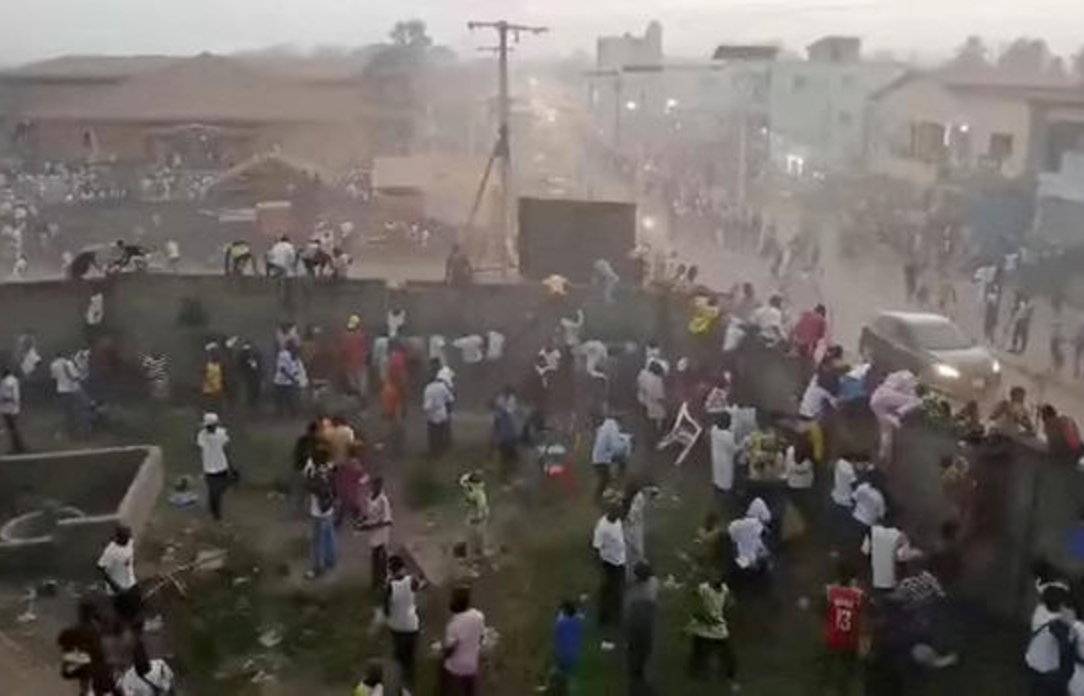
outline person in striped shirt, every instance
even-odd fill
[[[141,363],[144,375],[148,383],[149,394],[153,400],[160,402],[168,400],[170,393],[170,383],[168,371],[168,361],[164,353],[160,350],[153,350],[144,356]]]

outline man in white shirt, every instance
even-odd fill
[[[763,305],[755,310],[750,318],[750,323],[758,329],[761,337],[767,345],[776,345],[785,339],[786,333],[782,308],[782,297],[774,294],[769,300],[768,304]]]
[[[728,527],[728,534],[734,546],[736,566],[743,570],[757,570],[768,557],[768,551],[764,541],[766,527],[760,518],[748,515],[732,521]]]
[[[836,400],[832,393],[824,386],[819,376],[815,375],[810,381],[804,393],[799,406],[799,416],[808,420],[821,421],[829,407],[836,408]]]
[[[209,509],[214,519],[220,522],[222,513],[222,498],[230,483],[230,469],[227,452],[227,447],[230,441],[227,431],[220,423],[219,417],[214,413],[204,413],[202,425],[196,436],[196,443],[201,452],[202,469],[208,492]]]
[[[295,416],[299,408],[301,390],[308,385],[307,373],[304,364],[300,358],[299,350],[296,344],[288,341],[279,351],[276,360],[275,371],[272,380],[275,395],[276,409],[276,414],[280,416]]]
[[[621,505],[611,504],[605,515],[599,519],[595,526],[592,545],[598,555],[601,572],[601,580],[599,596],[599,626],[604,629],[617,627],[622,619],[624,585],[626,574],[625,569],[627,557],[626,541],[621,516]]]
[[[638,400],[644,410],[645,416],[652,425],[654,437],[660,437],[663,431],[666,414],[666,400],[664,376],[664,370],[660,362],[652,360],[640,372],[637,379],[637,390]]]
[[[575,312],[568,316],[563,316],[560,321],[562,332],[563,342],[566,348],[573,349],[580,344],[580,335],[585,322],[584,314],[582,308],[577,308]]]
[[[717,499],[721,506],[728,497],[734,486],[734,480],[735,458],[738,451],[738,446],[731,430],[731,415],[724,411],[718,415],[710,430],[712,473],[712,480]]]
[[[853,495],[854,502],[853,517],[858,523],[868,528],[878,523],[885,515],[887,511],[884,495],[874,484],[872,480],[867,479],[856,488]]]
[[[390,575],[385,591],[384,600],[384,609],[393,644],[393,657],[399,667],[402,684],[406,689],[413,690],[415,678],[416,646],[420,628],[420,623],[417,607],[416,593],[424,587],[423,582],[407,573],[404,559],[396,554],[388,558],[388,568]]]
[[[854,487],[857,482],[858,478],[855,466],[852,462],[842,457],[836,461],[833,474],[833,486],[831,494],[831,498],[836,505],[849,511],[853,508]]]
[[[888,591],[895,589],[898,581],[898,564],[918,557],[921,553],[911,547],[905,534],[886,520],[883,524],[879,522],[870,527],[869,532],[862,546],[862,552],[870,557],[872,576],[872,586],[875,590]]]
[[[384,587],[387,572],[387,550],[390,544],[393,521],[392,507],[384,488],[384,483],[382,477],[374,477],[370,484],[370,494],[361,529],[369,532],[369,538],[372,587],[378,590]]]
[[[56,357],[50,365],[50,374],[55,383],[57,396],[61,403],[64,413],[65,431],[71,437],[76,437],[84,431],[84,402],[81,383],[82,377],[78,368],[72,358],[62,355]]]
[[[480,363],[484,360],[485,356],[484,348],[485,342],[482,336],[475,334],[471,334],[455,339],[451,344],[460,351],[462,362],[467,365],[472,365]]]
[[[122,524],[115,529],[113,538],[105,548],[98,561],[97,566],[107,585],[110,594],[113,598],[114,607],[120,621],[127,626],[134,626],[138,621],[142,603],[134,570],[134,542],[130,528]]]
[[[469,695],[476,693],[482,646],[486,628],[484,614],[471,606],[470,588],[458,587],[453,590],[450,606],[453,615],[446,627],[442,646],[444,658],[441,679],[442,683],[440,693]]]
[[[25,445],[18,426],[18,419],[21,412],[21,390],[19,380],[9,368],[3,366],[0,370],[0,418],[8,435],[11,452],[16,455],[25,452]]]
[[[451,407],[454,402],[454,396],[449,386],[435,371],[432,378],[423,391],[423,402],[422,407],[426,417],[427,427],[427,440],[429,455],[433,458],[438,458],[444,454],[451,445],[451,424],[450,415]]]
[[[292,275],[297,263],[297,251],[287,236],[283,235],[268,251],[266,257],[267,276],[284,277]]]

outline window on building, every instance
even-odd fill
[[[1011,157],[1013,152],[1014,139],[1012,134],[1002,133],[994,133],[990,136],[988,156],[997,162],[1003,162]]]
[[[802,91],[807,87],[808,81],[805,75],[798,75],[793,78],[793,91],[798,92]]]
[[[946,129],[944,125],[933,122],[916,122],[911,124],[911,142],[910,153],[912,158],[925,161],[936,162],[942,161],[947,154],[946,137]]]

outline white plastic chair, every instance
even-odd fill
[[[681,466],[698,440],[703,430],[702,426],[691,416],[687,402],[683,402],[675,418],[671,431],[661,439],[657,446],[659,452],[675,444],[680,444],[682,449],[675,461],[673,466]]]

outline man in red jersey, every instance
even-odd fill
[[[839,569],[838,581],[827,586],[824,636],[826,648],[821,676],[822,687],[845,696],[851,693],[858,664],[860,640],[867,600],[865,592],[859,587],[856,574],[851,566],[843,565]]]

